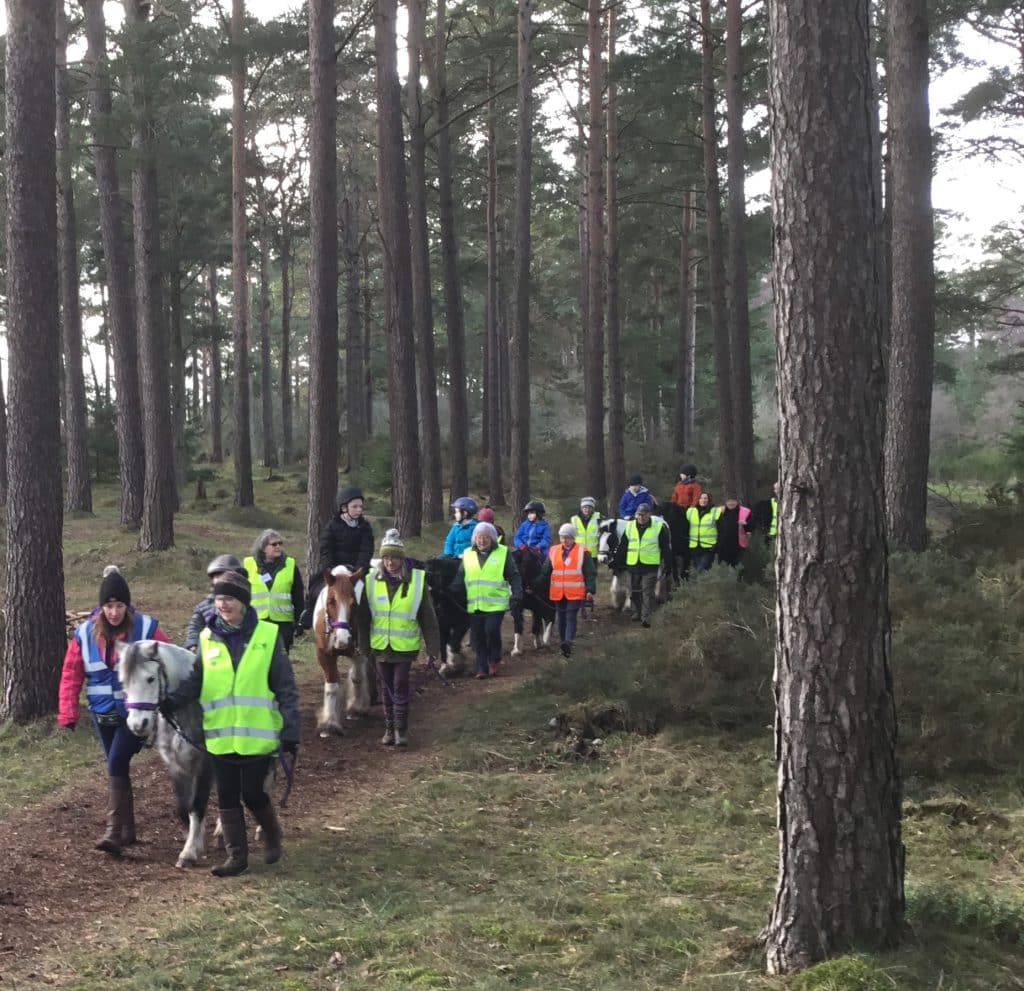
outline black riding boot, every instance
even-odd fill
[[[130,784],[127,778],[115,777],[109,777],[109,795],[106,833],[95,843],[95,848],[106,852],[114,856],[120,856],[123,847],[122,828],[126,820],[128,805],[130,798]]]
[[[280,860],[282,853],[282,839],[283,833],[272,803],[268,802],[266,806],[254,815],[263,832],[262,836],[264,847],[264,860],[266,864],[273,864]]]
[[[211,869],[211,874],[218,877],[232,877],[244,873],[248,868],[248,845],[244,811],[240,808],[221,810],[220,817],[228,858],[223,864]]]

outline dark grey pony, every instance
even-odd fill
[[[174,789],[178,815],[188,835],[175,865],[179,868],[196,866],[205,854],[205,822],[212,781],[212,761],[205,749],[200,705],[196,702],[176,711],[174,717],[177,727],[171,725],[157,710],[158,703],[169,692],[177,688],[189,675],[196,661],[196,655],[182,647],[150,640],[144,640],[133,643],[117,643],[118,675],[124,689],[128,728],[137,736],[156,746],[169,772]]]

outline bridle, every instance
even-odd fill
[[[164,662],[158,655],[145,657],[144,660],[154,663],[157,667],[158,687],[157,698],[156,702],[125,702],[125,708],[129,710],[145,711],[150,712],[158,710],[160,702],[164,700],[169,690],[169,679]]]

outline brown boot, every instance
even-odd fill
[[[266,864],[273,864],[280,860],[282,853],[282,829],[272,804],[268,803],[260,812],[256,813],[255,817],[263,832],[264,854],[264,860]]]
[[[244,873],[248,868],[248,845],[245,818],[241,807],[220,811],[220,817],[228,858],[223,864],[211,869],[211,874],[218,877],[232,877]]]
[[[124,818],[121,828],[121,843],[122,847],[133,845],[137,842],[136,826],[135,822],[133,789],[129,778],[127,781],[127,799]]]
[[[109,795],[106,833],[95,843],[95,848],[106,852],[114,856],[120,856],[123,844],[122,839],[122,827],[125,822],[129,799],[130,784],[127,778],[109,777]]]

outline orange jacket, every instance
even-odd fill
[[[694,480],[686,483],[680,481],[676,483],[671,497],[671,501],[685,509],[696,506],[702,491],[702,486],[700,482]]]
[[[563,558],[562,546],[558,545],[549,549],[549,557],[552,567],[549,596],[552,601],[558,601],[564,598],[571,601],[576,601],[584,599],[586,592],[583,570],[585,549],[581,543],[575,543],[566,561]]]

